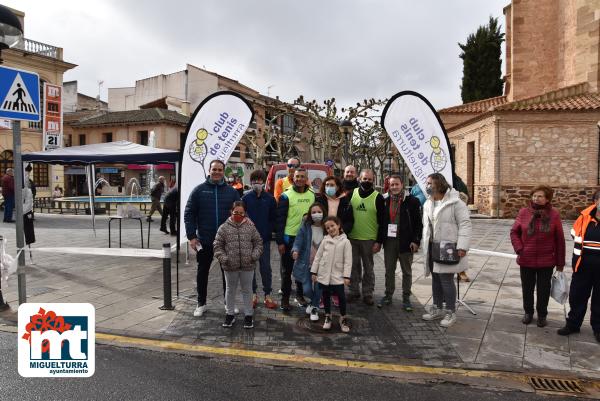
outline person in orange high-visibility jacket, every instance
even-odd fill
[[[573,272],[569,296],[570,311],[566,319],[566,325],[557,331],[559,335],[567,335],[579,332],[586,313],[588,301],[591,295],[591,316],[590,320],[596,341],[600,342],[600,189],[593,196],[594,204],[583,210],[570,232],[574,240],[573,258],[572,260]]]
[[[292,186],[293,186],[293,177],[295,172],[297,168],[299,168],[301,163],[299,158],[295,157],[291,157],[287,162],[287,166],[288,176],[278,179],[275,184],[274,191],[274,196],[277,202],[280,197],[283,192],[284,192]]]

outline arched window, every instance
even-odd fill
[[[6,173],[6,169],[14,167],[13,154],[14,153],[10,150],[5,150],[0,153],[0,176],[2,176]]]

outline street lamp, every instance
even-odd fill
[[[339,132],[343,135],[344,139],[344,156],[346,164],[349,164],[348,160],[349,156],[349,146],[352,139],[353,126],[350,120],[343,120],[339,125]]]
[[[7,7],[0,5],[0,64],[2,64],[1,54],[1,50],[10,48],[16,45],[23,38],[23,31],[21,23],[15,14]]]

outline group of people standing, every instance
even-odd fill
[[[193,315],[199,317],[205,313],[209,270],[214,257],[221,265],[225,310],[224,327],[231,327],[236,320],[235,293],[238,282],[241,286],[245,329],[254,327],[253,310],[260,303],[254,265],[259,264],[265,307],[290,312],[293,301],[304,309],[312,322],[320,321],[319,311],[324,310],[323,329],[332,328],[332,304],[339,308],[339,328],[348,333],[351,328],[347,315],[347,304],[360,301],[369,306],[375,304],[381,308],[391,305],[394,299],[396,266],[399,261],[402,273],[402,309],[412,311],[411,295],[413,255],[423,246],[425,276],[432,276],[432,303],[421,318],[427,321],[440,320],[441,327],[449,327],[457,321],[455,276],[467,271],[471,234],[471,222],[465,194],[451,186],[441,173],[428,175],[423,201],[405,191],[401,176],[389,176],[387,193],[381,194],[373,187],[374,172],[366,168],[358,176],[355,166],[346,166],[342,179],[332,176],[325,177],[317,194],[308,185],[308,174],[297,157],[287,161],[288,175],[276,182],[274,196],[265,191],[266,174],[260,169],[250,175],[251,189],[242,196],[224,181],[224,162],[217,160],[211,162],[208,179],[192,191],[184,211],[185,231],[191,247],[197,252],[198,271],[197,275],[198,303]],[[530,204],[519,212],[510,234],[520,268],[523,296],[524,324],[532,323],[534,314],[534,293],[537,286],[537,326],[546,327],[550,284],[554,270],[562,271],[565,264],[565,242],[559,212],[551,206],[553,191],[544,185],[532,189]],[[585,316],[588,300],[593,291],[597,294],[600,277],[600,190],[594,196],[594,204],[582,212],[571,231],[575,244],[573,255],[574,271],[569,299],[571,308],[565,326],[557,332],[563,336],[578,332]],[[280,306],[273,298],[270,246],[273,232],[280,256],[281,296]],[[374,257],[382,248],[384,253],[385,273],[385,292],[379,300],[374,299],[375,280]],[[596,339],[600,342],[600,295],[592,297],[592,326]],[[296,291],[292,300],[293,283]]]
[[[432,174],[427,189],[429,197],[425,204],[422,218],[420,201],[405,191],[401,176],[390,176],[388,193],[382,195],[374,187],[374,172],[366,168],[358,176],[355,166],[346,166],[342,179],[331,175],[325,178],[318,193],[314,193],[308,182],[308,174],[297,157],[287,161],[288,175],[276,182],[274,196],[265,191],[266,174],[260,169],[250,174],[251,188],[240,200],[239,193],[224,181],[224,162],[215,159],[210,165],[208,178],[191,192],[184,213],[186,235],[197,256],[198,268],[197,276],[198,302],[193,315],[199,317],[205,313],[209,269],[214,257],[221,264],[225,309],[224,327],[231,327],[235,321],[234,295],[239,282],[241,287],[245,328],[253,328],[253,310],[259,303],[254,265],[258,262],[264,295],[264,306],[271,309],[279,307],[286,313],[292,309],[292,289],[295,281],[295,303],[303,308],[312,321],[320,321],[319,311],[324,310],[323,328],[327,330],[332,328],[332,304],[340,309],[339,328],[348,333],[351,326],[347,318],[347,303],[363,301],[368,306],[375,305],[374,292],[375,286],[374,255],[384,249],[385,269],[385,292],[377,302],[378,307],[391,306],[395,289],[395,271],[398,260],[402,270],[402,308],[412,312],[411,295],[413,255],[420,249],[423,234],[429,249],[441,241],[459,256],[454,266],[429,251],[427,273],[433,275],[433,289],[434,305],[423,318],[427,320],[443,318],[441,325],[450,326],[456,319],[455,311],[456,296],[452,279],[453,273],[466,270],[470,233],[470,222],[467,208],[441,174]],[[272,296],[272,272],[270,264],[270,243],[273,232],[280,256],[281,304],[277,305]]]

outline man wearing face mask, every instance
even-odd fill
[[[303,216],[308,212],[310,207],[315,201],[315,195],[307,184],[308,177],[306,169],[301,168],[295,169],[293,186],[283,193],[279,199],[276,215],[276,240],[281,258],[281,270],[282,294],[281,309],[287,312],[291,309],[289,301],[291,292],[291,277],[294,263],[291,252],[296,236],[302,223]],[[306,307],[307,305],[302,296],[302,283],[296,282],[297,290],[297,298],[300,305]]]
[[[363,302],[368,305],[374,305],[373,294],[375,284],[374,263],[373,255],[380,250],[386,234],[385,217],[385,202],[383,196],[373,188],[374,174],[372,170],[366,169],[361,172],[359,180],[359,187],[352,192],[351,203],[354,220],[354,224],[349,236],[352,247],[353,260],[350,290],[348,300],[351,302],[360,299],[360,284],[362,281],[362,290]]]
[[[270,263],[270,250],[271,238],[276,218],[276,202],[274,196],[264,190],[264,184],[267,176],[263,170],[255,170],[250,174],[251,187],[252,189],[242,197],[242,201],[246,204],[246,214],[255,225],[263,241],[263,252],[259,260],[259,266],[261,279],[265,296],[264,301],[264,305],[271,310],[277,307],[277,303],[271,298],[272,284],[272,271]],[[252,287],[253,291],[253,306],[255,309],[258,303],[256,276],[254,274]]]
[[[351,196],[353,191],[359,186],[357,179],[357,174],[356,167],[352,165],[348,165],[344,170],[343,183],[343,189],[347,196]]]
[[[395,288],[395,272],[399,259],[402,271],[402,290],[403,308],[407,311],[412,311],[412,306],[410,300],[412,280],[412,267],[413,255],[419,249],[422,231],[422,220],[419,200],[411,195],[404,191],[402,179],[399,175],[390,175],[389,180],[389,191],[385,200],[387,236],[383,245],[384,249],[385,273],[385,295],[376,306],[381,307],[391,304]]]

